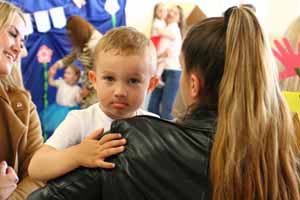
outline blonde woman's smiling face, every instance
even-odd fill
[[[0,33],[0,75],[7,75],[11,73],[12,68],[16,61],[20,59],[20,54],[24,44],[25,23],[23,20],[18,14],[16,14],[13,19],[11,24],[10,24],[2,29]]]

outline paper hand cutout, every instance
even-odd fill
[[[283,40],[284,47],[278,40],[274,40],[275,45],[277,49],[272,48],[272,51],[274,55],[281,63],[285,68],[284,70],[279,73],[279,78],[280,80],[297,75],[300,76],[300,42],[298,45],[298,52],[294,52],[294,51],[289,42],[285,37]]]

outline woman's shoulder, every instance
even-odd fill
[[[10,98],[11,99],[17,99],[27,101],[31,101],[31,96],[29,92],[22,88],[16,87],[12,87],[7,90],[7,94]]]

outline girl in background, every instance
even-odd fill
[[[161,37],[162,37],[160,33],[166,26],[167,25],[165,20],[167,15],[167,8],[165,4],[163,3],[157,3],[154,8],[153,15],[153,20],[151,30],[151,39],[155,46],[158,52],[159,52],[160,44]]]
[[[157,64],[157,70],[156,75],[160,80],[158,86],[160,87],[164,85],[163,81],[160,79],[163,72],[164,66],[165,64],[162,58],[161,60],[160,58],[167,48],[169,43],[167,38],[163,38],[163,32],[167,25],[166,23],[167,9],[166,5],[163,3],[157,3],[154,8],[153,17],[153,21],[151,31],[151,39],[154,44],[157,51],[157,57],[158,55]]]
[[[181,50],[182,37],[181,33],[183,24],[183,12],[181,6],[175,5],[169,9],[167,17],[167,27],[159,33],[164,37],[168,38],[169,42],[168,47],[165,52],[158,56],[163,57],[165,63],[163,69],[162,80],[164,83],[164,87],[162,88],[157,87],[153,92],[150,99],[148,110],[151,112],[158,114],[162,118],[170,120],[174,119],[173,118],[172,114],[172,109],[177,93],[179,86],[179,82],[181,71],[179,60],[180,48]]]
[[[53,65],[49,68],[56,70],[60,68],[64,68],[69,65],[73,63],[75,60],[79,60],[84,67],[84,71],[82,79],[82,83],[81,96],[82,98],[80,102],[80,108],[86,108],[93,104],[97,102],[98,100],[96,93],[91,83],[88,78],[88,71],[93,69],[93,63],[91,57],[94,51],[96,45],[98,41],[103,35],[91,24],[80,16],[70,16],[67,21],[66,30],[67,28],[67,33],[70,39],[73,46],[71,52],[63,58],[59,60]]]
[[[43,128],[46,132],[49,137],[57,127],[64,119],[70,110],[79,109],[79,103],[81,99],[80,96],[80,86],[79,88],[78,83],[80,76],[80,68],[74,65],[70,65],[65,68],[64,75],[63,79],[59,78],[58,80],[54,80],[54,76],[56,71],[53,67],[49,72],[49,85],[54,86],[52,87],[57,87],[56,102],[55,104],[51,104],[48,108],[41,113]]]

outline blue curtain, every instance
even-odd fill
[[[43,98],[44,94],[44,88],[43,65],[37,61],[37,53],[40,47],[45,44],[46,45],[53,50],[53,54],[51,62],[47,64],[49,68],[55,61],[65,56],[71,49],[71,45],[66,34],[65,28],[61,29],[57,29],[53,27],[46,33],[39,33],[37,30],[33,15],[31,15],[34,33],[30,34],[26,42],[26,46],[28,51],[28,56],[22,60],[22,70],[25,87],[30,91],[33,101],[36,105],[39,112],[43,110],[44,102]],[[103,34],[112,28],[112,20],[111,16],[104,8],[106,0],[87,0],[85,5],[81,8],[76,7],[72,0],[8,0],[21,8],[27,13],[33,14],[34,12],[42,10],[49,10],[50,8],[62,6],[67,17],[74,15],[79,15],[81,16],[91,23]],[[126,19],[125,12],[126,0],[118,0],[120,7],[119,11],[116,14],[116,26],[122,26],[126,25]],[[56,88],[49,87],[48,92],[48,100],[49,104],[53,103],[55,99]],[[59,72],[56,76],[61,76],[63,72]]]

